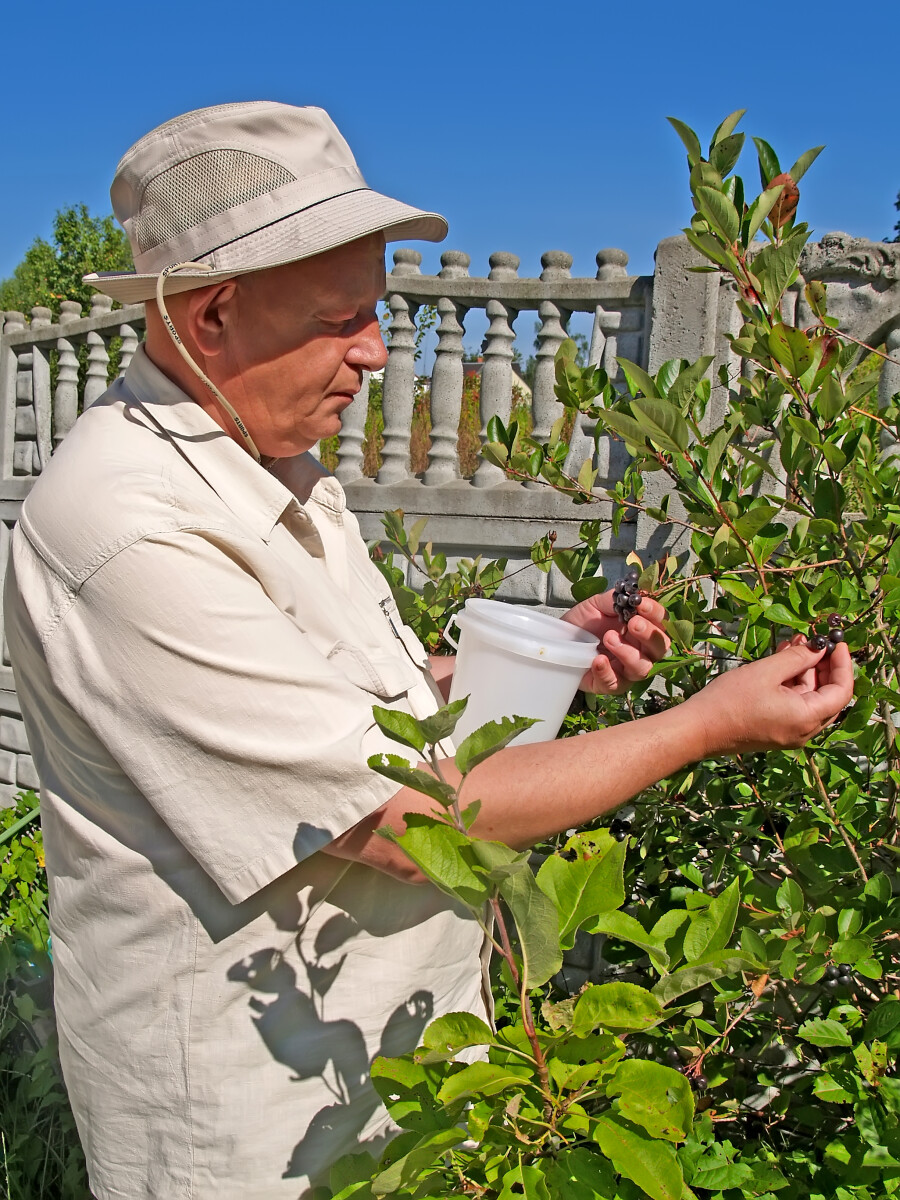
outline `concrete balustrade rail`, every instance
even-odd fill
[[[420,253],[407,247],[396,250],[386,289],[389,356],[383,379],[384,444],[376,478],[363,476],[363,447],[369,400],[368,380],[343,417],[336,470],[367,541],[380,538],[382,512],[402,507],[410,521],[428,516],[427,536],[452,564],[462,556],[507,557],[512,576],[499,593],[508,599],[559,611],[571,602],[569,584],[554,568],[546,575],[530,564],[530,545],[552,528],[561,546],[575,543],[586,511],[541,485],[508,481],[501,470],[483,459],[470,480],[460,477],[457,441],[463,390],[464,339],[469,313],[487,321],[480,386],[481,436],[493,414],[506,418],[511,404],[516,323],[524,313],[537,327],[532,411],[535,436],[544,438],[562,411],[554,395],[554,359],[574,313],[591,315],[590,361],[617,375],[617,355],[655,371],[664,360],[710,354],[736,378],[742,370],[724,335],[741,327],[731,286],[717,275],[690,272],[697,259],[683,237],[660,242],[653,276],[629,275],[623,250],[600,250],[594,277],[572,277],[572,257],[561,250],[544,253],[540,277],[520,277],[518,257],[503,251],[490,256],[487,276],[471,275],[469,255],[453,249],[443,253],[438,275],[422,275]],[[112,366],[123,374],[144,333],[143,304],[113,310],[110,297],[97,294],[87,316],[74,301],[63,301],[55,322],[49,309],[4,313],[0,335],[0,572],[5,571],[9,536],[26,495],[81,411],[96,401],[108,385]],[[806,249],[786,318],[812,325],[801,290],[806,279],[826,281],[830,308],[846,332],[900,359],[900,247],[832,233]],[[37,780],[21,721],[4,640],[0,674],[0,803]],[[424,305],[434,305],[438,317],[434,363],[430,381],[431,445],[426,470],[417,477],[410,469],[410,442],[416,386],[416,316]],[[603,574],[614,576],[629,551],[660,554],[669,535],[640,519],[623,521],[618,535],[602,543]],[[577,424],[568,462],[576,470],[587,456],[594,453],[600,492],[620,478],[626,462],[621,442],[602,437],[595,451],[593,429]],[[900,389],[900,365],[886,363],[878,386],[884,401]],[[589,515],[611,516],[610,502],[603,498]],[[727,393],[715,384],[712,405],[723,405]],[[648,491],[665,485],[659,474],[648,480]]]

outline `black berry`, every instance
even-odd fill
[[[676,1067],[681,1067],[681,1056],[679,1050],[675,1047],[669,1047],[665,1053],[666,1062],[671,1066]]]
[[[820,651],[826,649],[828,645],[828,639],[821,635],[816,634],[809,638],[807,644],[809,649],[816,651]]]
[[[828,616],[827,621],[828,627],[838,628],[842,627],[842,619],[839,614],[833,613]]]
[[[830,980],[838,978],[840,971],[834,964],[828,964],[825,968],[824,975],[826,979]]]
[[[832,627],[829,631],[828,638],[833,644],[837,644],[843,641],[845,637],[843,629],[836,627]]]

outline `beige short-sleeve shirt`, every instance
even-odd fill
[[[385,582],[370,561],[339,484],[306,454],[264,470],[138,351],[125,376],[80,417],[29,496],[15,531],[5,599],[6,629],[24,718],[41,783],[62,1063],[98,1200],[285,1200],[302,1196],[339,1154],[382,1138],[391,1127],[367,1080],[372,1057],[411,1049],[430,1017],[458,1009],[484,1014],[480,957],[483,939],[476,924],[440,894],[316,852],[390,798],[397,786],[368,770],[367,756],[393,747],[373,724],[373,703],[426,715],[438,706],[423,647],[402,625]]]

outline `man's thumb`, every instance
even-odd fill
[[[824,656],[826,650],[811,650],[805,642],[787,646],[775,654],[770,656],[768,660],[773,678],[782,683],[794,678],[818,664]]]

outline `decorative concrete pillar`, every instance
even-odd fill
[[[58,363],[57,385],[55,389],[53,411],[53,439],[55,446],[59,443],[75,422],[78,406],[78,359],[73,343],[64,337],[57,339]],[[59,325],[63,328],[82,317],[81,305],[77,301],[64,300],[60,306]]]
[[[389,351],[383,384],[384,444],[382,455],[382,466],[376,478],[379,484],[398,482],[410,478],[410,436],[414,404],[416,335],[414,318],[419,306],[401,295],[389,292],[387,302],[391,314]],[[421,253],[402,247],[394,252],[394,268],[386,283],[389,290],[393,278],[420,274]]]
[[[32,413],[35,443],[32,453],[32,473],[36,475],[48,464],[52,450],[51,433],[51,407],[49,348],[34,344],[32,356]],[[51,309],[36,305],[32,310],[31,328],[34,333],[48,328],[52,325]]]
[[[108,386],[109,356],[105,339],[98,331],[90,331],[86,336],[88,348],[88,357],[83,406],[85,410],[105,392]],[[112,298],[99,292],[92,296],[91,318],[101,318],[111,311]]]
[[[428,485],[438,485],[458,480],[460,476],[457,448],[459,423],[464,381],[463,356],[464,315],[468,309],[445,297],[438,300],[437,309],[440,318],[431,389],[431,411],[432,423],[429,465],[423,480]],[[442,254],[440,278],[467,278],[470,256],[460,251],[449,250]]]
[[[507,418],[512,395],[512,370],[514,333],[511,325],[518,314],[516,309],[495,298],[486,303],[486,314],[490,323],[486,334],[480,385],[480,435],[482,443],[487,440],[487,426],[493,416]],[[489,257],[490,269],[489,280],[516,280],[520,259],[510,252],[496,252]],[[504,472],[497,466],[482,458],[471,480],[476,487],[493,486],[506,481]]]
[[[338,460],[335,475],[342,484],[347,484],[363,477],[363,445],[369,398],[369,373],[364,371],[362,386],[350,405],[342,414],[338,450]]]
[[[123,324],[118,331],[122,340],[119,365],[118,379],[124,376],[137,349],[140,340],[137,332],[131,325]]]

